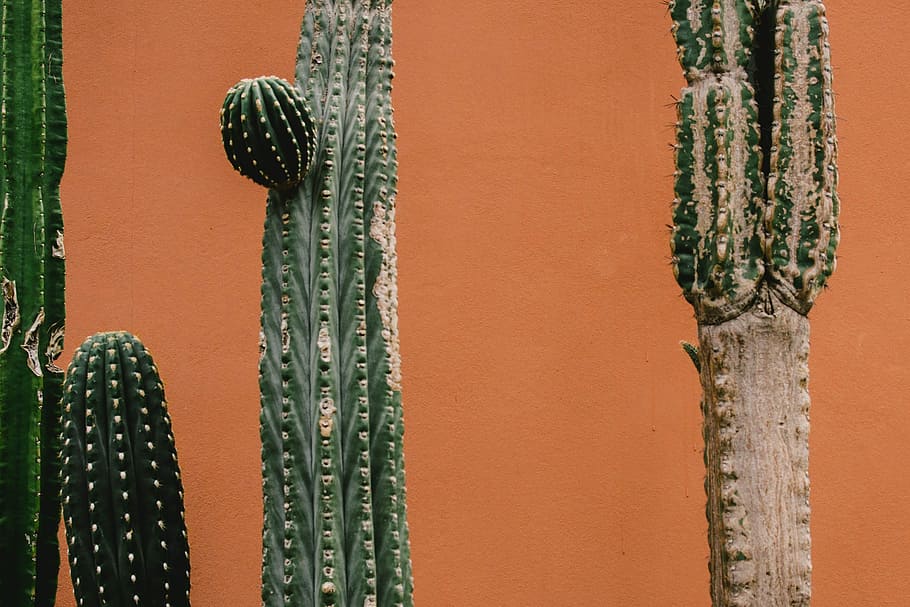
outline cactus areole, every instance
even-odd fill
[[[189,555],[183,503],[183,489],[163,386],[151,355],[139,340],[126,332],[99,333],[84,341],[68,369],[64,393],[63,432],[63,507],[72,582],[79,607],[189,607]]]
[[[791,607],[809,605],[811,590],[808,458],[809,403],[808,384],[809,325],[806,316],[835,267],[835,250],[839,239],[835,123],[827,23],[823,3],[817,0],[671,0],[672,30],[687,83],[678,104],[675,186],[671,243],[674,273],[699,322],[700,375],[704,392],[703,402],[712,602],[714,606]]]
[[[397,317],[397,259],[395,251],[395,205],[397,185],[397,159],[391,101],[391,0],[311,0],[307,3],[297,57],[296,84],[312,113],[316,141],[311,169],[296,187],[274,177],[259,182],[270,186],[263,243],[262,330],[260,373],[264,508],[262,596],[264,607],[411,607],[413,603],[409,541],[406,515],[400,363]],[[254,131],[238,135],[236,113],[245,101],[243,116],[256,116],[256,80],[229,92],[223,116],[230,115],[225,148],[236,168],[251,177],[275,157],[274,136],[254,141]],[[231,152],[239,145],[250,154],[248,163],[235,162]],[[275,119],[261,114],[260,125]]]
[[[59,479],[59,417],[63,372],[55,362],[61,351],[64,332],[64,263],[63,222],[58,191],[66,155],[66,122],[62,67],[61,0],[18,0],[0,5],[0,209],[0,294],[3,303],[0,318],[0,603],[5,607],[51,607],[55,601],[59,564],[58,529],[60,516]]]

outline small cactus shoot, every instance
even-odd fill
[[[703,400],[712,600],[715,607],[782,605],[807,607],[811,596],[811,553],[808,466],[808,313],[835,268],[835,249],[839,241],[835,121],[827,22],[823,3],[818,0],[669,0],[678,55],[687,83],[678,104],[675,186],[671,243],[674,273],[699,322],[699,346],[686,349],[699,368],[704,392]]]
[[[63,372],[55,363],[62,347],[64,328],[64,260],[63,227],[59,190],[66,155],[66,121],[62,68],[61,0],[4,0],[0,6],[0,204],[0,294],[3,308],[0,318],[0,602],[6,607],[51,607],[55,601],[59,563],[58,528],[60,516],[59,460],[60,402]]]
[[[184,514],[182,481],[163,386],[152,357],[139,340],[126,332],[100,333],[88,338],[76,353],[69,368],[64,389],[63,436],[63,507],[72,582],[79,607],[188,607],[190,586],[188,545]]]
[[[402,441],[401,377],[397,319],[397,260],[395,250],[395,202],[397,186],[397,160],[391,98],[391,0],[311,0],[307,3],[297,57],[296,86],[312,113],[283,111],[280,117],[255,104],[257,91],[274,90],[276,99],[297,100],[289,85],[262,78],[243,82],[229,91],[222,114],[222,134],[228,158],[241,173],[272,188],[268,196],[263,253],[262,324],[260,371],[264,509],[262,598],[265,607],[411,607],[413,603]],[[297,134],[294,145],[274,145],[274,129],[288,133],[316,132],[314,147]],[[237,110],[245,106],[243,122],[264,125],[238,132]],[[296,169],[313,161],[302,182]],[[296,167],[288,180],[285,164]]]
[[[294,86],[274,76],[243,80],[230,89],[223,104],[221,115],[221,131],[226,153],[235,170],[262,186],[279,189],[286,189],[296,186],[303,180],[313,156],[315,145],[315,132],[303,100]]]

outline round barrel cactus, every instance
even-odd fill
[[[64,389],[63,503],[71,574],[78,605],[85,607],[189,607],[190,572],[182,486],[175,447],[162,384],[152,358],[140,341],[127,332],[99,333],[84,341],[69,368]]]
[[[229,89],[221,110],[221,133],[226,154],[233,167],[243,175],[262,186],[283,190],[294,187],[303,180],[311,163],[316,144],[314,126],[302,97],[293,85],[280,78],[263,76],[255,79],[244,79]]]

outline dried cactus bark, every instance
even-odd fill
[[[297,58],[296,85],[309,106],[317,134],[309,173],[297,187],[273,187],[269,194],[263,243],[262,340],[260,371],[264,508],[262,597],[265,606],[408,607],[413,605],[402,442],[401,375],[397,319],[397,259],[395,251],[395,202],[397,186],[397,158],[391,102],[391,0],[312,0],[307,4]],[[236,141],[255,138],[253,130]]]
[[[183,489],[163,385],[151,355],[137,338],[124,331],[92,335],[81,345],[68,369],[65,387],[63,421],[63,505],[71,575],[77,602],[81,607],[188,607],[190,590],[189,550],[184,516]]]
[[[671,244],[674,273],[699,322],[699,365],[704,394],[703,401],[712,601],[715,606],[789,607],[809,605],[811,593],[811,554],[808,464],[809,397],[808,390],[809,325],[806,316],[833,270],[838,239],[837,154],[827,21],[821,1],[673,0],[670,4],[678,55],[688,82],[678,106],[674,222]]]
[[[0,330],[0,565],[0,596],[6,606],[52,606],[55,600],[59,559],[57,532],[60,515],[59,480],[59,424],[62,371],[55,363],[62,346],[64,326],[64,268],[63,223],[58,191],[66,155],[66,120],[62,73],[61,1],[4,0],[0,5],[0,202],[0,289],[4,301]]]

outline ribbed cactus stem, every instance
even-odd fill
[[[266,607],[328,606],[345,607],[410,607],[413,603],[408,529],[406,520],[400,352],[398,343],[395,211],[397,160],[391,102],[391,2],[314,0],[308,3],[304,16],[295,81],[310,109],[317,134],[309,173],[296,189],[272,188],[266,214],[263,256],[261,385],[264,507],[263,558],[263,601]],[[226,142],[229,159],[234,144]]]
[[[808,321],[805,317],[834,269],[838,232],[837,168],[832,82],[824,5],[820,1],[670,0],[673,30],[687,83],[678,106],[674,215],[671,243],[674,273],[699,322],[699,364],[704,392],[706,483],[711,554],[712,599],[715,607],[807,607],[811,593],[811,557],[808,464]]]
[[[0,602],[11,607],[54,605],[59,561],[57,534],[60,514],[59,481],[59,425],[62,372],[54,362],[60,354],[64,328],[64,262],[63,229],[59,190],[66,152],[66,123],[62,73],[61,0],[3,0],[0,4],[0,256],[0,290],[4,309],[0,321]]]
[[[183,504],[183,489],[163,386],[151,356],[138,339],[125,332],[97,334],[87,339],[75,355],[67,374],[64,399],[63,490],[64,514],[73,587],[79,607],[189,607],[189,556]]]

